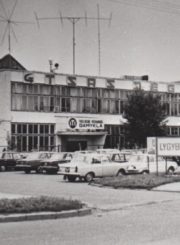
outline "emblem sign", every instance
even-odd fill
[[[71,118],[69,121],[69,124],[70,128],[74,129],[77,125],[77,122],[75,118]]]

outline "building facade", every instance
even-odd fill
[[[166,122],[168,129],[168,135],[173,136],[180,136],[180,83],[177,82],[173,83],[154,82],[148,81],[147,77],[134,77],[126,76],[119,78],[111,78],[88,76],[65,74],[59,74],[52,72],[47,73],[27,70],[15,59],[11,55],[7,55],[0,60],[0,129],[0,149],[6,148],[9,145],[18,151],[48,150],[67,151],[102,148],[123,148],[126,146],[125,131],[124,125],[126,121],[123,117],[124,106],[127,100],[127,95],[131,94],[134,88],[139,87],[147,91],[152,91],[160,95],[162,103],[166,105],[166,112],[168,116]]]

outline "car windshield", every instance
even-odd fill
[[[62,153],[55,153],[54,155],[53,153],[49,159],[55,161],[62,160],[64,158],[64,154]]]
[[[32,152],[32,153],[28,155],[26,159],[29,160],[43,159],[46,158],[50,157],[51,154],[48,154],[44,152]]]
[[[129,160],[129,162],[139,162],[146,161],[147,156],[145,155],[132,155]]]
[[[12,155],[14,155],[14,159],[21,159],[22,157],[20,154],[16,153],[14,154]]]

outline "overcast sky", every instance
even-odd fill
[[[49,59],[53,59],[54,63],[59,63],[59,68],[58,72],[72,74],[73,70],[72,29],[72,23],[65,18],[62,25],[60,20],[52,20],[40,21],[40,30],[35,22],[34,11],[40,17],[58,17],[61,11],[62,17],[84,17],[86,11],[88,17],[97,17],[97,3],[100,7],[100,16],[108,19],[112,11],[112,18],[111,25],[106,21],[100,21],[101,39],[101,76],[115,77],[119,77],[123,75],[149,75],[151,81],[175,81],[180,80],[180,4],[178,0],[71,0],[18,0],[17,4],[12,15],[11,20],[16,21],[31,21],[35,24],[12,24],[17,41],[11,32],[11,54],[29,70],[45,71],[49,71]],[[98,75],[98,29],[96,20],[89,20],[86,25],[83,19],[76,24],[76,60],[75,64],[76,74],[89,75]],[[3,22],[9,18],[16,0],[0,0],[0,36],[1,40],[0,53],[0,58],[8,53],[8,35],[3,36],[7,22]]]

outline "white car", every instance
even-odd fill
[[[98,177],[117,176],[131,172],[135,173],[136,171],[141,172],[141,170],[132,168],[132,166],[130,166],[128,162],[120,162],[122,163],[112,161],[107,154],[102,155],[97,153],[91,154],[93,153],[89,154],[80,154],[76,157],[74,157],[70,163],[64,164],[59,165],[59,174],[64,176],[64,179],[67,179],[72,182],[76,180],[77,177],[81,179],[85,179],[85,181],[89,182],[93,180],[93,178]],[[148,170],[144,168],[143,167],[142,172],[144,171],[148,172]]]
[[[148,168],[149,172],[152,173],[156,173],[158,170],[158,172],[171,174],[174,173],[178,166],[177,162],[170,160],[167,157],[167,161],[164,157],[158,156],[158,161],[156,161],[156,155],[152,154],[135,154],[130,157],[129,161],[128,161],[130,165],[135,166],[144,167]]]

